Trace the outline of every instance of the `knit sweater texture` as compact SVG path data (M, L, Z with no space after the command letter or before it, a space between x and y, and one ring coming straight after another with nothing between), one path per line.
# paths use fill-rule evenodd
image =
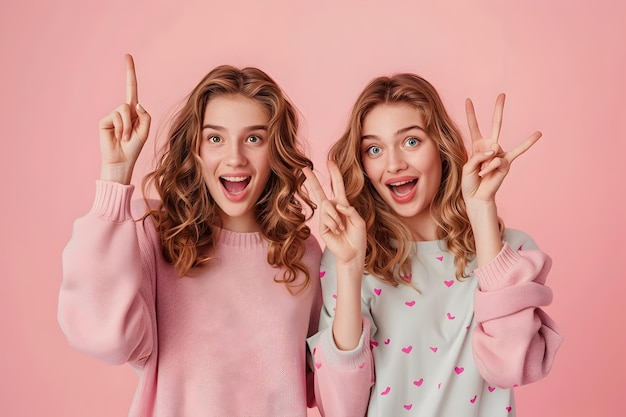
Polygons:
M63 253L63 279L59 297L58 316L60 325L72 347L111 364L130 363L138 373L139 381L129 414L133 417L258 416L306 416L307 404L314 405L312 381L308 374L306 339L317 331L321 299L319 276L321 250L314 236L307 240L304 262L310 273L310 285L301 293L292 296L283 283L274 282L282 271L267 264L268 243L260 233L238 233L220 229L213 260L207 268L181 278L163 256L159 237L151 217L136 222L147 210L141 198L131 204L134 187L98 180L94 205L89 213L75 222L72 236Z
M552 302L552 291L544 284L551 265L550 257L538 249L532 238L520 231L507 229L504 236L504 247L494 260L478 269L472 262L467 269L474 272L467 278L456 279L453 255L445 249L445 241L417 242L413 244L412 274L408 277L414 288L406 285L392 286L370 275L364 274L361 293L363 324L363 332L358 346L353 351L341 351L336 346L331 332L337 293L337 280L334 256L326 249L322 258L321 278L324 301L320 323L320 332L308 340L314 353L317 400L322 414L329 417L357 416L484 417L511 417L515 415L513 387L538 380L548 374L562 339L555 323L541 308Z

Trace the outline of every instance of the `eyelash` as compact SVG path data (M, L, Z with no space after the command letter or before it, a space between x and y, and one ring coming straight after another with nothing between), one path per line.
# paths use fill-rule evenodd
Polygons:
M208 141L213 143L217 143L221 142L221 137L214 135L210 135L207 139ZM217 139L217 141L212 140L214 139Z
M421 140L419 138L415 137L410 137L406 139L404 143L407 144L408 144L409 141L414 141L416 142L415 145L410 146L410 147L414 147L420 144L421 142Z
M257 143L261 141L262 140L261 137L260 137L256 135L250 135L246 140L247 142L252 143ZM250 141L253 137L256 140L252 142L250 142Z
M380 154L380 151L381 153L380 147L373 145L366 148L366 153L371 156L376 156ZM377 149L380 150L376 153L373 153L372 151L373 149Z

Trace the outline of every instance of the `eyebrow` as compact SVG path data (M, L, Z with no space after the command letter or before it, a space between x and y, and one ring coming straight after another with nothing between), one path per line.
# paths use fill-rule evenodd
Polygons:
M206 124L202 126L202 130L207 129L211 129L221 131L229 130L228 129L222 126L209 124ZM265 125L254 125L243 128L244 131L248 131L263 130L267 131L267 126Z
M424 129L421 126L417 125L412 125L407 127L399 129L399 130L394 133L397 135L402 134L415 129L419 130L425 133L426 133ZM365 135L361 137L361 140L374 139L379 138L375 135Z

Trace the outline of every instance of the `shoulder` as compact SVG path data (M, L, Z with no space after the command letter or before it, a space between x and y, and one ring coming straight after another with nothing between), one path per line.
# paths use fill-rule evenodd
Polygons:
M133 217L136 221L138 230L140 229L146 240L152 242L151 246L160 246L160 240L154 219L152 216L146 216L149 210L156 209L160 206L160 200L137 198L131 202L131 212Z
M155 199L134 198L131 202L131 211L133 218L138 219L142 217L146 214L148 210L156 209L159 207L160 201Z
M315 236L311 234L305 241L305 253L304 257L315 262L319 264L322 255L322 251L319 243Z
M510 247L514 250L533 250L538 249L538 246L530 235L523 231L517 229L509 228L505 228L503 239L504 242L508 243Z

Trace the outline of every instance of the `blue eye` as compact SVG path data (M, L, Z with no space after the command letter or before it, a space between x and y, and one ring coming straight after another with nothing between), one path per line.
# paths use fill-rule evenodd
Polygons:
M218 136L213 135L208 137L208 141L212 143L219 143L223 140Z
M380 147L376 146L371 146L367 148L366 152L370 155L375 156L379 155L382 151L382 150Z
M261 141L261 139L260 137L255 135L252 135L247 138L247 142L252 143L257 143Z
M421 141L417 138L413 137L409 137L405 142L406 145L410 147L414 147L418 145Z

